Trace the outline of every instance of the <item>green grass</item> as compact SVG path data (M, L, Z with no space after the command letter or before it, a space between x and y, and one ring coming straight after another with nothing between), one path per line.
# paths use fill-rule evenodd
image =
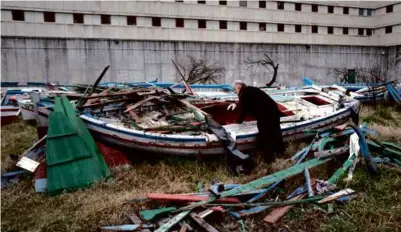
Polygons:
M200 181L207 186L213 181L219 181L227 183L244 183L292 165L284 160L306 145L309 141L288 143L285 156L270 165L264 164L261 157L255 154L255 158L258 165L254 172L247 176L232 176L226 169L225 160L220 158L206 160L174 158L158 159L136 159L134 164L113 169L113 179L96 184L89 188L52 197L34 192L32 181L29 177L3 190L1 196L1 231L98 231L99 226L130 223L127 214L162 206L158 203L146 202L127 203L127 201L145 196L149 192L172 193L185 193L197 191L197 182ZM328 214L316 209L312 203L293 207L277 225L269 225L262 221L269 211L244 219L248 231L392 231L401 231L401 173L399 169L379 165L379 173L374 176L367 174L364 165L359 164L355 171L354 179L349 183L339 182L340 188L349 187L360 193L365 193L365 197L361 197L344 205L334 204L334 213ZM36 138L36 132L34 127L19 123L2 128L1 136L2 140L2 172L14 163L8 155L23 153L25 149L30 147ZM398 125L401 121L401 113L394 109L383 109L380 118L389 118L389 111L394 120L391 124L380 121L371 122L370 126L383 134L379 138L386 140L400 141ZM216 214L206 219L220 231L240 231L238 223L226 214ZM312 177L325 179L340 166L341 162L324 165L310 171ZM286 181L284 193L269 194L268 198L280 195L280 199L305 181L301 175ZM363 108L361 118L365 120L377 113L371 108ZM327 211L327 205L320 205L322 209ZM145 155L140 152L132 156Z

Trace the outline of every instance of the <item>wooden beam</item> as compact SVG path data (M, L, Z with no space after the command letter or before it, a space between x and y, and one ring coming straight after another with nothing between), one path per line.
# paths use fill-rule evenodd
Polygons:
M317 202L320 203L326 203L337 199L344 196L352 194L356 191L353 190L348 188L343 190L342 190L327 197Z
M146 198L153 200L172 201L194 202L202 201L207 199L210 197L208 196L185 195L179 194L172 194L154 193L148 193ZM240 200L237 198L230 197L232 198L222 198L217 200L217 202L224 203L240 203Z
M191 213L190 215L193 220L200 226L205 230L209 232L218 232L218 230L209 224L202 218L197 214L195 213Z
M289 205L281 207L272 210L264 219L265 222L273 224L275 223L287 213L294 205ZM307 195L306 194L302 194L290 199L291 201L294 200L298 200L303 198Z

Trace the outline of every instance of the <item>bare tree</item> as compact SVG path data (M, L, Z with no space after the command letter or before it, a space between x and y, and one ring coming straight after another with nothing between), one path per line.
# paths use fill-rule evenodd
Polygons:
M272 86L276 80L277 75L279 66L278 62L277 64L271 59L269 55L265 53L264 55L264 59L256 60L252 60L249 58L243 62L249 66L261 66L265 68L270 72L274 71L273 72L273 75L270 81L271 82L266 83L266 86Z
M329 75L333 75L335 78L337 82L342 83L347 83L348 74L348 70L345 66L344 68L333 68L328 70L327 74Z
M177 70L183 74L184 81L188 84L193 84L198 83L205 84L218 83L220 79L225 76L225 68L220 66L218 63L209 64L205 59L197 59L192 56L188 56L186 61L177 64L176 68L182 70Z

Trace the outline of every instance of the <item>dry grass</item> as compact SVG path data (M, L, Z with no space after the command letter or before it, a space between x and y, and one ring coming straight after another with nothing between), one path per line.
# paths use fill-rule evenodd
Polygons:
M306 145L308 141L303 143L295 143L287 144L286 154L271 165L265 164L257 153L254 154L258 166L252 174L247 176L232 176L226 169L224 159L218 158L211 160L201 160L177 158L137 160L132 166L124 166L112 170L114 178L85 189L52 197L34 192L32 180L28 178L3 190L1 196L1 231L97 231L100 226L105 225L130 223L125 215L144 209L159 207L156 203L140 201L135 203L127 203L128 200L143 197L148 192L179 193L196 192L198 180L208 186L213 180L228 183L245 183L291 165L286 159L293 155L300 148ZM360 168L356 171L355 180L351 183L351 187L360 192L365 191L370 194L365 198L360 199L351 204L335 207L336 215L327 215L307 205L294 207L277 225L267 225L262 221L267 212L252 217L246 218L245 223L248 231L279 231L283 229L287 231L348 231L379 230L383 229L392 230L400 229L396 222L400 222L401 182L399 172L382 167L380 176L373 178L365 174L364 170ZM33 127L20 123L2 128L2 172L10 154L19 154L31 145L37 134ZM241 231L237 224L228 214L208 218L208 221L222 231ZM401 133L398 127L385 125L375 122L372 127L383 133L383 138L397 140L397 133ZM311 170L311 176L324 179L341 164L333 163ZM286 181L284 192L276 192L270 196L278 195L282 196L303 183L303 176ZM369 108L364 108L362 112L362 119L375 113ZM351 215L356 215L357 219L342 217L341 211ZM398 112L391 112L397 123L401 122ZM380 222L373 220L376 216Z

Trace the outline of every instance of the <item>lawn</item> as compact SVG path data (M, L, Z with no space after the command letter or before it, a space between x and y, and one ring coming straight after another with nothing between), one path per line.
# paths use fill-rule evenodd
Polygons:
M32 179L28 176L23 180L1 191L1 231L98 231L100 226L114 224L129 224L127 215L140 210L160 206L154 203L143 201L127 202L136 198L144 197L147 192L174 193L197 192L198 181L208 186L213 181L228 183L245 183L289 166L284 160L292 155L300 148L306 145L307 141L287 143L286 155L267 166L258 155L254 154L258 166L252 174L245 176L233 176L227 171L224 158L218 158L206 160L175 158L156 158L136 159L132 166L124 166L113 169L113 178L95 185L89 188L56 196L35 193ZM310 204L299 205L293 208L280 222L273 226L264 223L263 218L267 212L246 218L244 223L249 231L394 231L401 230L401 171L397 168L379 165L379 174L374 176L367 174L363 165L358 165L355 171L353 180L349 183L339 182L340 187L349 187L362 194L359 198L344 205L334 204L334 213L328 214ZM16 160L16 156L29 147L36 138L35 127L21 123L1 127L1 150L2 172L10 168ZM369 123L369 127L380 132L379 139L401 143L401 111L388 106L375 109L371 107L363 107L361 114L362 121ZM240 231L238 224L229 216L216 214L207 220L221 231ZM284 189L280 189L271 196L292 190L303 182L303 176L298 176L287 181ZM330 165L323 165L310 171L312 176L318 178L327 178L327 171ZM143 155L131 153L132 156Z

